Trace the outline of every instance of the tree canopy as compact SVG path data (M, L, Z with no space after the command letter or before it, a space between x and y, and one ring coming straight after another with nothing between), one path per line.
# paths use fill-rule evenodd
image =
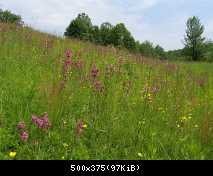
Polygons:
M0 9L0 22L5 23L14 23L18 25L22 25L23 23L21 16L14 14L8 10L2 11L4 10Z
M200 19L197 17L194 16L188 19L186 24L187 28L186 30L186 34L184 38L185 42L185 48L186 54L190 55L194 61L198 60L201 56L202 58L202 49L203 43L205 39L205 38L202 37L202 35L204 31L204 26L200 23Z
M124 23L119 23L114 26L108 22L105 22L100 25L100 27L96 25L93 25L90 18L87 14L83 13L78 15L75 19L71 21L64 34L67 37L71 37L86 40L88 40L94 43L104 45L104 46L111 45L121 48L125 48L131 51L132 52L138 52L144 55L149 56L157 56L162 57L162 56L164 52L163 48L159 46L159 45L155 47L151 42L147 41L143 42L145 43L140 43L139 41L135 41L135 40L131 33L127 28Z
M76 38L84 39L89 40L91 38L90 34L91 36L92 28L92 24L91 20L88 15L87 15L84 13L80 14L79 14L76 19L73 20L67 28L65 33L63 34L66 36L70 36Z

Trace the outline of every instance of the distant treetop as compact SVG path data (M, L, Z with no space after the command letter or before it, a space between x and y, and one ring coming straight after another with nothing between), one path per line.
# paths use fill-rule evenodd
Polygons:
M19 15L14 14L8 10L2 11L4 10L0 9L0 22L3 23L14 23L18 25L23 25L23 22L21 16Z

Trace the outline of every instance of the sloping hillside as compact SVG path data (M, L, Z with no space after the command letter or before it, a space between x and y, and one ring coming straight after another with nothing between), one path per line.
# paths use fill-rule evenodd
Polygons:
M213 153L212 149L213 139L213 64L197 63L173 63L146 58L111 48L100 47L89 43L75 40L67 40L35 31L29 28L19 28L12 25L0 24L0 159L213 159Z

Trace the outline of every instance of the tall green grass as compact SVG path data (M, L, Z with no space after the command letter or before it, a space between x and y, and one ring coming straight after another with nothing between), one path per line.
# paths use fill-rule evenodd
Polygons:
M35 31L29 28L20 28L12 25L0 24L0 159L208 159L213 159L213 152L212 148L213 140L213 65L205 63L175 63L150 59L135 55L109 47L102 47L76 40L68 40ZM62 71L66 57L64 53L68 48L73 52L72 60L76 62L82 60L84 66L80 69L73 66L69 71L67 80L64 88L60 88L63 78ZM39 130L30 119L33 114L41 116L44 112L48 113L52 126L46 131ZM20 140L17 124L21 121L25 122L29 138L25 143ZM102 91L96 90L91 75L91 68L94 63L100 71L96 79L103 87ZM82 133L79 137L76 133L77 124L82 119L87 126ZM18 154L13 158L9 156L10 151L14 151Z

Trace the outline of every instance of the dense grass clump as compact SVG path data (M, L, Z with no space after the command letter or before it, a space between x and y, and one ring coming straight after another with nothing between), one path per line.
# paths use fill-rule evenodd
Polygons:
M213 75L212 64L200 63L175 63L150 59L135 55L108 47L102 47L76 40L68 40L41 33L28 28L18 27L11 25L0 24L0 150L0 159L213 159Z

